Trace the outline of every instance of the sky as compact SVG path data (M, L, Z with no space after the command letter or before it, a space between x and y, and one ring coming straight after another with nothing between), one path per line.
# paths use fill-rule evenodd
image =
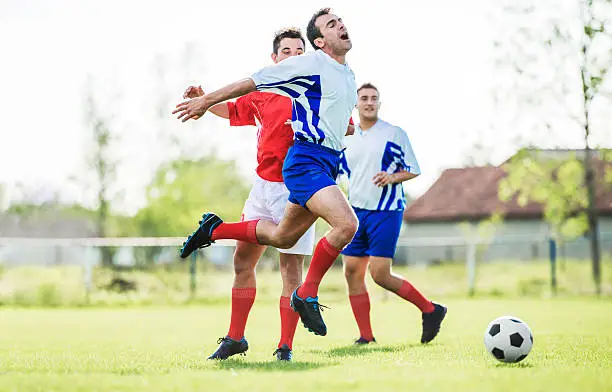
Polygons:
M222 159L235 159L246 181L251 181L255 166L256 133L253 127L233 128L210 114L190 124L182 124L169 114L188 84L201 84L206 92L242 78L269 64L273 32L288 25L304 28L311 14L320 7L329 6L344 19L354 45L347 58L359 84L372 81L381 92L381 118L403 128L408 133L423 174L405 185L406 192L416 198L428 189L444 169L462 166L470 162L499 164L513 154L522 141L549 147L581 148L582 136L575 126L559 120L555 132L534 137L540 114L533 111L524 112L516 103L500 104L492 98L501 86L512 85L512 76L500 68L494 42L504 35L504 15L492 1L482 0L393 1L361 2L354 1L300 2L234 0L230 2L186 1L0 0L0 182L6 190L3 204L28 196L43 201L59 192L61 200L92 205L92 188L82 185L91 181L85 158L91 146L91 133L85 120L85 98L88 84L98 107L116 138L113 158L119 163L114 189L115 210L132 214L145 202L143 190L160 163L180 157L195 157L215 152ZM596 133L597 143L606 144L611 131L604 126ZM557 14L572 13L571 1L556 3ZM537 16L525 22L538 24Z

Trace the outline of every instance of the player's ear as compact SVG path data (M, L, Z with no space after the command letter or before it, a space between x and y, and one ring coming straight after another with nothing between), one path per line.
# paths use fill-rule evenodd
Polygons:
M271 56L272 61L275 63L277 63L277 55L276 53L272 53Z
M319 37L315 39L314 42L317 47L321 49L325 46L325 42L323 38L321 37Z

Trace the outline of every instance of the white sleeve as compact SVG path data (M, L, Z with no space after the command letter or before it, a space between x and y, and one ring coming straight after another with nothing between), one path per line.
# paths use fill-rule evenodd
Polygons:
M312 74L316 73L316 66L313 67L314 61L314 56L304 55L293 56L273 65L263 68L252 75L251 78L254 82L258 91L263 91L270 92L296 99L312 86L313 82L313 78L318 78L318 76Z
M402 129L398 128L399 140L399 144L402 150L403 156L403 160L402 165L404 169L409 172L417 175L421 174L420 168L417 160L412 148L408 135Z

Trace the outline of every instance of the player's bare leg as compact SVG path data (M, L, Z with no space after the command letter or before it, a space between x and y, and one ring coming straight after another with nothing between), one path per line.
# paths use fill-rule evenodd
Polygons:
M231 238L264 245L271 245L278 248L285 249L292 247L314 222L317 216L325 219L331 227L330 231L320 240L315 249L307 275L303 285L293 293L291 300L292 306L299 314L306 328L318 335L326 335L327 329L321 317L317 294L320 282L343 248L351 241L358 227L358 220L346 198L337 185L331 185L318 190L306 203L307 209L289 202L285 211L285 215L278 225L270 221L261 219L235 223L224 223L216 214L208 213L204 215L197 230L188 238L181 251L181 257L185 257L198 247L209 246L215 239Z
M232 295L231 318L229 330L226 336L220 339L220 347L207 359L216 359L223 360L233 355L243 353L248 350L248 343L244 337L244 333L249 313L255 300L256 292L256 281L255 268L266 247L261 245L238 241L236 245L233 262L234 262L234 281L232 291Z
M301 284L304 258L304 255L280 253L280 270L283 284L280 302L281 336L275 353L278 360L291 361L292 357L292 345L294 336L299 318L299 315L290 307L290 297L293 291Z
M394 274L391 269L392 259L383 257L370 257L370 272L373 279L378 285L394 293L418 307L422 314L422 325L423 329L421 339L421 343L428 343L436 337L440 329L441 324L446 314L447 309L443 306L432 302L422 294L409 282L401 276Z
M343 256L345 278L347 282L349 298L352 310L359 328L360 336L355 342L357 344L367 344L375 341L372 330L370 315L370 300L365 280L365 277L370 258L369 256L360 257L352 256Z
M336 184L319 190L305 203L308 209L328 222L332 229L317 243L304 283L293 294L291 299L292 307L298 312L305 327L315 334L323 336L327 334L327 328L321 316L321 311L318 299L318 289L322 279L332 265L342 250L351 240L357 230L358 222L356 217L346 198Z
M343 256L344 272L347 283L349 297L362 294L367 291L365 280L365 277L370 257L368 256L363 257L347 256Z
M282 220L277 224L271 221L262 219L257 222L256 231L256 239L258 243L273 246L280 249L288 249L295 245L296 243L314 223L318 217L314 213L297 204L288 202Z

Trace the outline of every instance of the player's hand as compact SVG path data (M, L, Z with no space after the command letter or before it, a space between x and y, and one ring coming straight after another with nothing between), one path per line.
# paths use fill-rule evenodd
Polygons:
M345 136L353 135L355 131L355 126L353 124L349 124L347 128L347 130Z
M191 119L198 120L210 107L206 100L206 96L202 96L200 97L194 98L176 105L176 109L171 114L178 114L177 119L180 119L183 123Z
M187 99L196 98L204 95L204 92L201 86L189 86L185 91L182 98Z
M391 174L384 172L378 172L372 179L373 183L377 186L379 187L383 187L389 184L395 183L393 182L393 178Z

